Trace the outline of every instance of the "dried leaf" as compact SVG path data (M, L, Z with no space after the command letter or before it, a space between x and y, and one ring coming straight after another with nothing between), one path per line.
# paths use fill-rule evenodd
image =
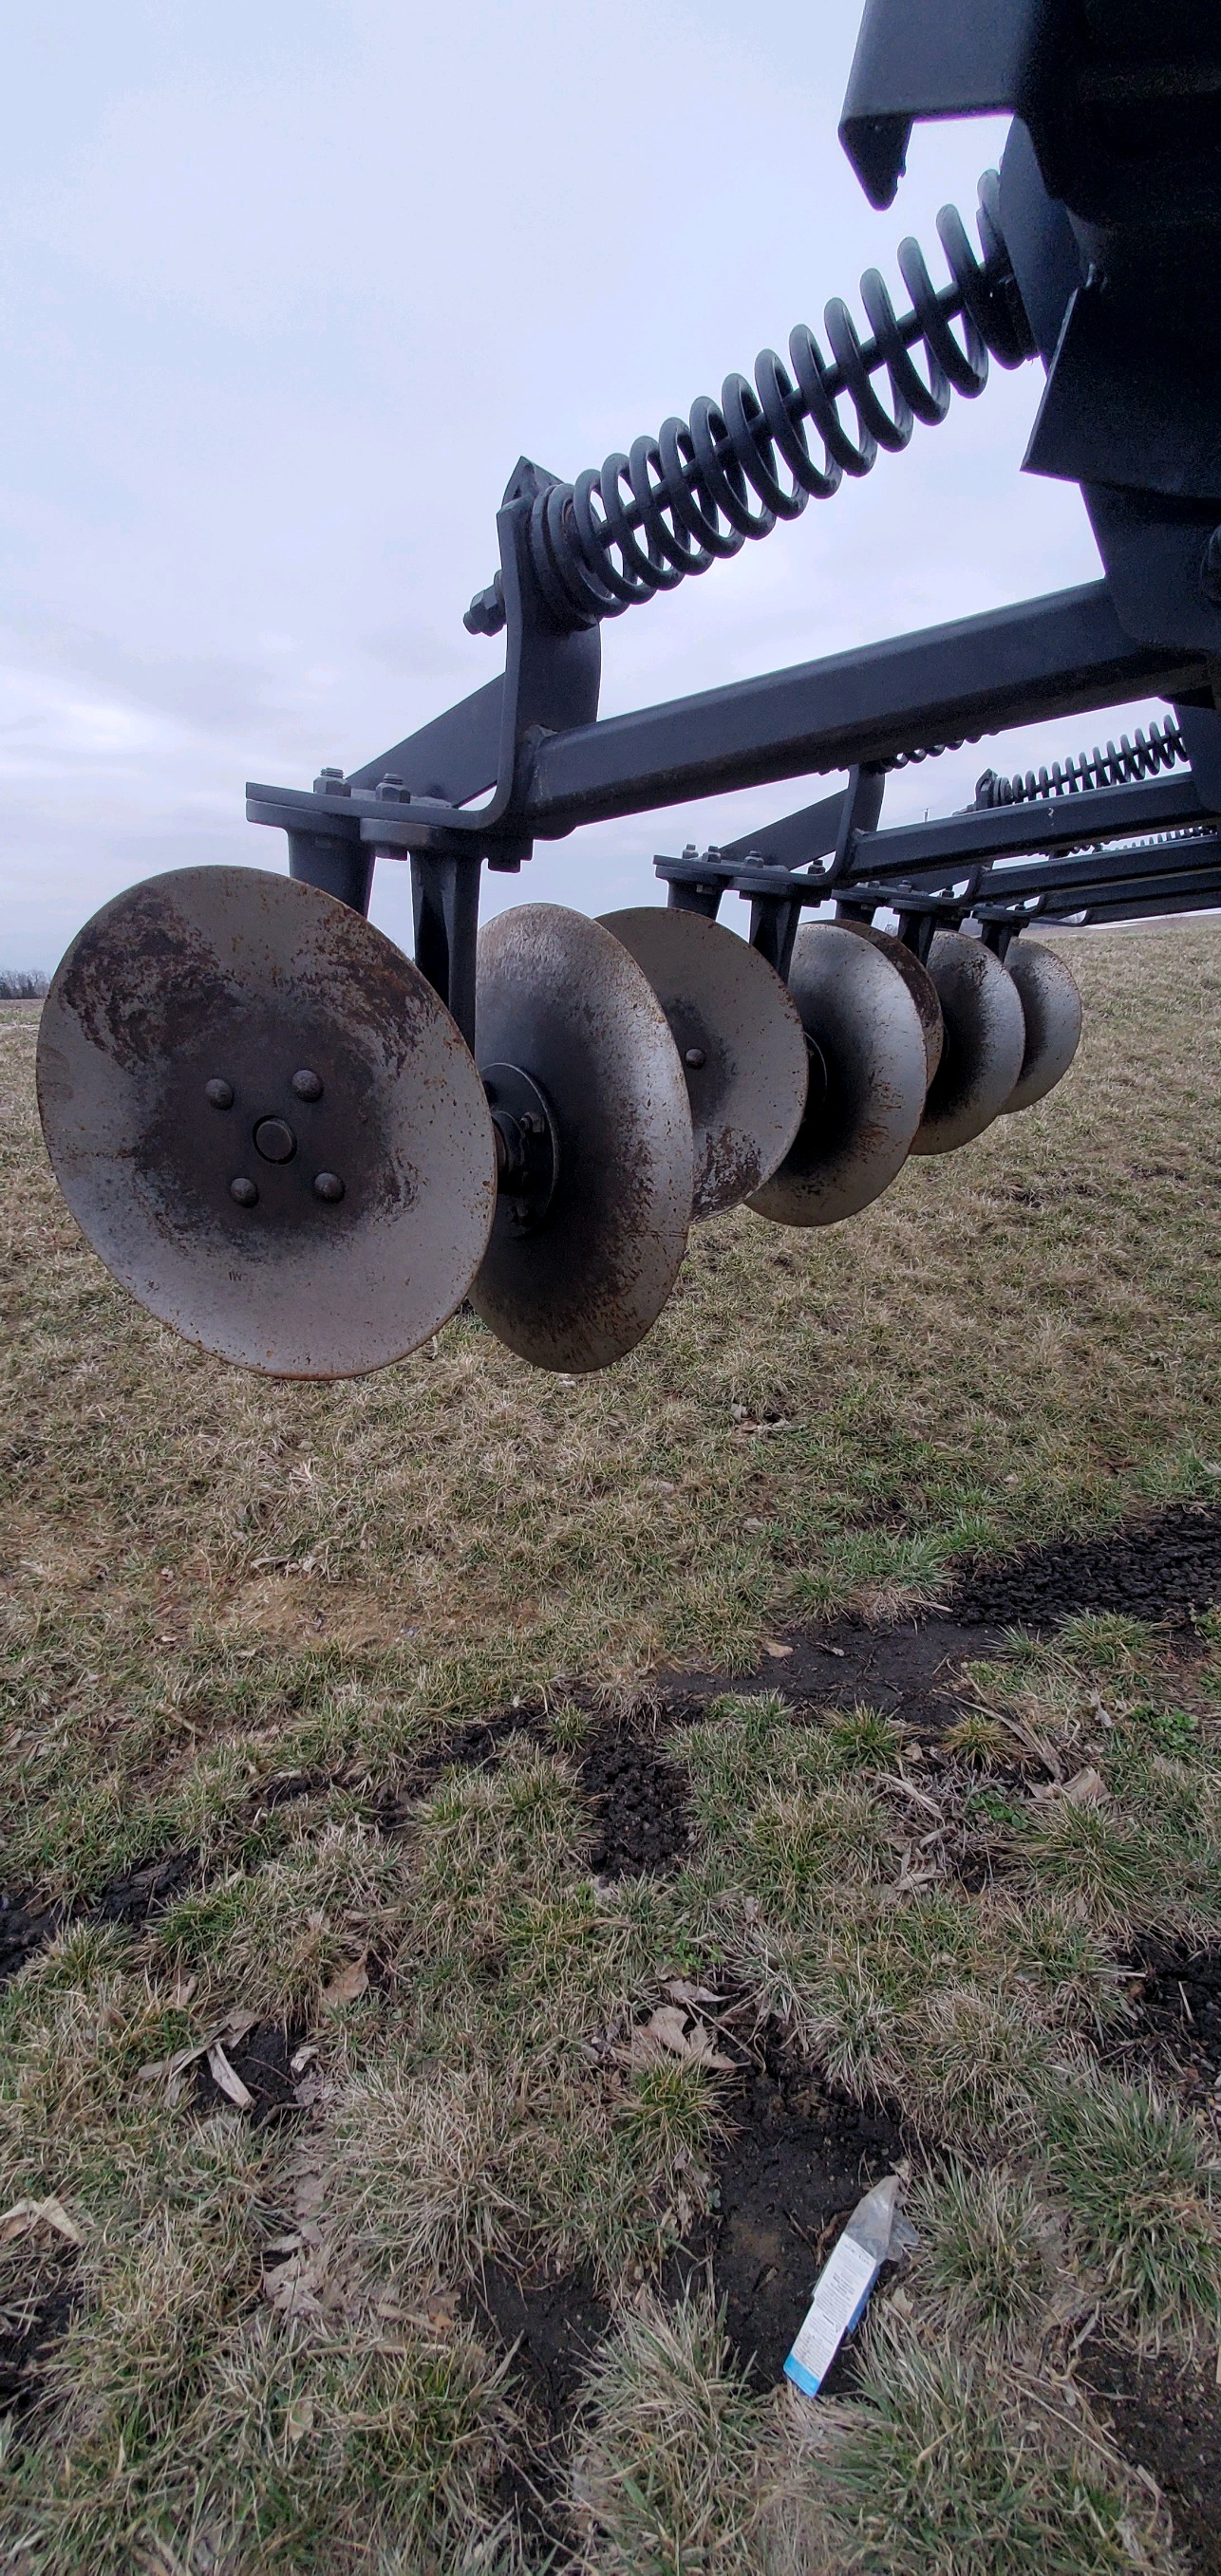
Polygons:
M675 2005L665 2005L655 2009L641 2034L680 2056L687 2055L686 2014Z
M231 2010L216 2027L212 2037L225 2041L234 2042L246 2036L259 2020L259 2014L253 2010L242 2008Z
M1094 1766L1088 1766L1063 1785L1059 1792L1060 1797L1067 1803L1078 1805L1096 1804L1107 1796L1106 1784L1102 1776Z
M244 2110L251 2110L254 2106L254 2098L233 2068L218 2040L207 2051L207 2064L216 2084L237 2107Z
M666 1991L675 2001L689 2006L703 2004L721 2005L725 1999L713 1990L681 1978L667 1980Z
M290 2401L285 2414L285 2438L290 2446L294 2446L313 2429L315 2412L313 2399L307 2395L302 2395Z
M712 2033L706 2024L696 2019L687 2027L689 2015L675 2004L657 2007L646 2024L637 2026L632 2032L627 2050L618 2053L632 2067L655 2065L660 2055L669 2053L685 2060L728 2071L733 2069L733 2061L717 2050Z
M39 2224L46 2224L74 2245L81 2245L84 2240L81 2230L57 2198L49 2197L40 2200L22 2199L0 2216L0 2242L9 2242L29 2232Z
M764 1652L772 1659L780 1659L790 1657L793 1651L791 1647L776 1639L764 1638L762 1642Z
M296 2050L290 2060L290 2073L298 2078L319 2054L317 2044L305 2044Z
M358 1958L339 1971L333 1980L323 1991L320 2000L324 2010L333 2011L356 2001L367 1992L369 1981L366 1964L367 1952L362 1952Z

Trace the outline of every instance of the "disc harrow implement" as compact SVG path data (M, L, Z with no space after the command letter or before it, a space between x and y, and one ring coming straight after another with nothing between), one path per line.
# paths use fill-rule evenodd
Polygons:
M893 201L917 118L1013 111L1001 166L980 181L977 253L952 207L939 217L943 283L910 239L898 252L904 310L873 268L861 280L862 324L840 300L741 375L569 481L521 458L497 516L500 569L465 614L473 636L504 635L504 669L379 757L297 786L249 785L248 818L286 833L290 873L191 867L122 891L76 937L54 979L39 1035L39 1100L49 1155L72 1213L115 1277L157 1317L228 1361L281 1376L341 1377L405 1357L468 1298L491 1332L531 1365L577 1374L616 1363L647 1335L676 1285L690 1226L735 1209L806 1230L853 1220L924 1158L972 1149L996 1122L1047 1102L1076 1059L1083 1015L1065 950L1079 925L1164 917L1221 907L1221 39L1209 13L1136 13L1030 0L868 0L839 132L872 204ZM1025 468L1079 485L1103 564L1097 581L600 722L601 627L759 542L985 389L990 360L1043 369ZM537 844L597 823L792 780L832 783L737 841L658 856L665 901L606 914L521 902L478 927L483 870L517 875ZM884 801L913 765L1020 728L1158 705L1106 747L986 768L965 809L883 822ZM414 958L368 924L375 868L410 869Z

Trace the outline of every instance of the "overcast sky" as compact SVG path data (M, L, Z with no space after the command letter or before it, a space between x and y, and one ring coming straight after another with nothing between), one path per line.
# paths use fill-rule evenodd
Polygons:
M934 213L948 195L972 211L976 178L1004 139L995 122L922 130L896 208L880 218L867 207L835 139L858 13L854 0L783 0L748 12L726 0L619 0L613 11L576 0L118 0L43 0L7 20L1 270L9 368L0 439L5 575L0 603L1 964L53 964L79 922L118 887L164 867L223 858L282 868L284 840L244 823L246 777L306 786L324 761L353 768L496 672L503 643L465 635L462 608L495 569L494 508L520 451L568 477L689 403L842 293L912 230L935 252ZM1077 491L1018 474L1042 374L1006 376L799 523L605 629L603 712L614 712L1096 576L1098 562ZM798 783L580 833L488 889L493 903L544 896L591 910L652 897L652 854L725 836L820 791ZM968 800L984 749L895 781L887 817ZM409 917L405 870L380 864L373 916L402 937ZM1005 763L1093 737L1086 723L1008 740Z

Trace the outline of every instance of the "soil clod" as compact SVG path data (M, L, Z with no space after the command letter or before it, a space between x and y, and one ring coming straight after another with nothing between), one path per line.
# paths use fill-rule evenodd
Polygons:
M661 1871L687 1851L690 1841L687 1777L681 1768L660 1751L652 1738L613 1724L597 1729L586 1742L580 1767L581 1784L592 1811L594 1838L589 1864L597 1876L610 1879Z
M1083 1612L1119 1613L1153 1623L1173 1621L1180 1625L1221 1599L1221 1508L1185 1504L1170 1506L1154 1517L1094 1539L1067 1539L993 1566L979 1565L968 1572L955 1599L955 1614L965 1622L1005 1628L1016 1625L1044 1629Z

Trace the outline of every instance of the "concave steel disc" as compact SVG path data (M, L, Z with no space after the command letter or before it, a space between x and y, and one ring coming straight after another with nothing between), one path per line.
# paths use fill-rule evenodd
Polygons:
M694 1219L702 1219L739 1203L771 1176L796 1137L806 1100L808 1056L799 1015L781 979L759 952L722 925L697 914L653 906L602 915L602 924L629 950L662 1006L684 1069L694 1133Z
M1017 1083L1003 1105L1001 1114L1009 1114L1028 1108L1047 1095L1061 1079L1075 1056L1082 1029L1081 997L1069 967L1055 951L1023 938L1012 942L1004 964L1018 991L1025 1020L1025 1050Z
M662 1009L627 949L599 923L560 906L530 904L510 909L485 925L479 936L476 1010L480 1064L490 1070L492 1110L502 1069L519 1067L545 1100L558 1150L555 1188L537 1222L520 1222L516 1203L503 1192L482 1267L469 1294L483 1321L514 1351L537 1366L582 1374L621 1358L643 1338L667 1301L681 1265L691 1212L693 1167L692 1126L682 1068Z
M939 1154L954 1150L977 1137L1003 1109L1019 1076L1025 1048L1025 1023L1016 985L994 953L981 941L950 930L936 931L926 961L941 1004L945 1034L941 1061L929 1091L924 1115L912 1145L913 1154Z
M795 1142L776 1174L749 1202L758 1213L777 1222L800 1226L827 1225L858 1213L888 1186L903 1164L923 1108L926 1091L926 1042L920 1015L905 980L880 947L843 923L813 922L798 930L788 984L812 1048L807 1108Z
M927 1081L931 1084L940 1063L944 1040L943 1018L936 988L927 969L901 939L865 922L853 922L846 925L867 938L891 961L903 978L919 1013L925 1040Z
M69 1208L108 1268L153 1314L224 1359L280 1377L331 1378L371 1370L416 1349L457 1307L483 1255L495 1207L495 1141L480 1079L455 1024L416 967L356 912L306 884L244 867L204 866L147 880L105 905L67 950L44 1005L38 1052L38 1099L48 1151Z

